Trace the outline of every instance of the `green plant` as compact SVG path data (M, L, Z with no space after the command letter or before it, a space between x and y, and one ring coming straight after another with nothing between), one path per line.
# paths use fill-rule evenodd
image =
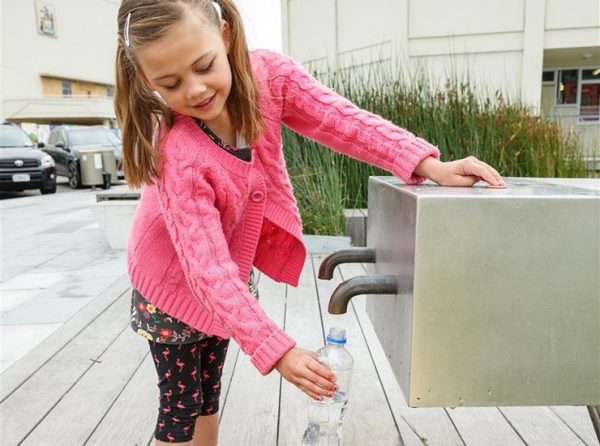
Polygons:
M346 70L329 76L322 81L360 107L382 116L439 147L445 162L473 155L497 169L502 176L525 177L587 177L586 167L579 153L578 140L571 135L564 135L557 123L532 115L526 106L509 100L499 91L492 97L482 98L468 81L449 81L441 88L437 88L421 73L406 81L382 67L374 67L364 72ZM285 157L304 225L304 233L336 235L343 234L343 209L367 207L367 178L372 175L390 175L386 171L370 166L334 152L285 128L283 132Z

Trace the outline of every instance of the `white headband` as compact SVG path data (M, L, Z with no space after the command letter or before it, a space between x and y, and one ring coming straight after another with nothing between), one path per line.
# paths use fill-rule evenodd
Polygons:
M218 3L217 1L212 1L212 3L216 10L219 18L221 21L222 17L222 11L221 7Z
M130 12L127 17L124 30L124 37L125 43L127 47L130 47L129 30L131 16L131 12Z

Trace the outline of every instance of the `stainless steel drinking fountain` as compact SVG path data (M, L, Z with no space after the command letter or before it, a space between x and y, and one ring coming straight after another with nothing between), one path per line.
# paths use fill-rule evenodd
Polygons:
M367 312L409 405L415 407L570 405L588 405L594 427L599 434L598 406L600 402L600 191L520 178L506 178L507 189L492 189L477 185L471 188L440 187L430 183L410 187L394 177L371 177L369 181L369 206L367 226L367 247L340 251L326 258L321 265L320 277L329 279L336 264L349 262L367 262L369 275L353 278L341 284L331 297L329 312L344 313L351 296L367 293Z

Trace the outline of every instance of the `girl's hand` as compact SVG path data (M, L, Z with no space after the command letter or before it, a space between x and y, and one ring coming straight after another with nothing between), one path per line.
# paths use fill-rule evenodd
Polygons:
M334 381L335 377L334 373L326 366L318 361L316 353L306 350L298 348L294 348L289 351L276 363L275 367L280 374L289 382L296 386L310 397L314 399L321 400L323 396L331 397L337 389Z
M472 186L481 180L488 182L491 186L504 186L506 185L497 171L492 167L472 156L463 159L450 162L442 162L432 157L428 157L419 164L415 170L416 174L424 176L442 186Z

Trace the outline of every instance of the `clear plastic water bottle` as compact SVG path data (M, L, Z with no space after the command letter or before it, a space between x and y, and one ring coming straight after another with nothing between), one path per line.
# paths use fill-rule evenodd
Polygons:
M319 361L328 366L336 376L336 382L338 389L331 398L325 397L320 401L311 398L308 410L308 425L302 440L302 446L342 446L342 425L348 399L353 359L349 352L345 348L346 340L346 333L344 329L334 327L330 329L325 346L317 351Z

